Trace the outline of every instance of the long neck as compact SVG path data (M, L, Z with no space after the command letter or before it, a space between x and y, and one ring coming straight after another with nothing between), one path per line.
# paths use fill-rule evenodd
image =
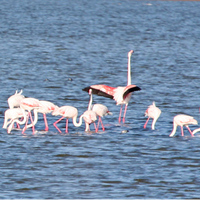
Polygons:
M79 127L82 125L82 121L83 115L81 115L79 119L79 122L77 124L77 116L73 117L73 122L74 126Z
M173 137L176 132L177 128L177 125L174 121L173 125L173 129L170 135L168 136Z
M92 100L93 102L92 96L92 92L88 95L90 95L90 98L88 106L88 110L92 110Z
M154 118L152 124L152 130L155 130L155 124L158 118Z
M127 85L131 85L131 54L129 51L128 56L128 71L127 74L128 72L127 79Z

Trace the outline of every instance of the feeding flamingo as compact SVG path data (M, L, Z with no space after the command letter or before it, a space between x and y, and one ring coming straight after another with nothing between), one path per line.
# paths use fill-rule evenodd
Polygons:
M161 110L157 107L156 106L154 101L153 104L149 106L145 113L145 117L146 116L148 117L145 124L144 123L144 128L146 128L148 122L151 117L153 119L152 124L152 130L155 130L155 124L159 117L161 113Z
M45 131L48 131L49 129L47 119L46 114L50 113L59 107L55 105L52 102L43 100L40 100L39 103L40 103L38 108L36 109L36 113L42 113L43 115L45 126ZM35 115L34 118L34 126L37 122L38 118L39 117Z
M188 130L190 133L192 137L193 135L193 134L188 125L193 124L193 125L197 125L198 124L197 120L196 120L191 116L183 114L178 114L180 115L176 115L173 120L173 129L170 135L168 136L173 137L175 135L177 128L177 126L180 126L181 128L181 135L184 136L183 130L183 126L185 126Z
M125 123L125 118L128 105L129 101L130 101L131 95L132 92L141 90L138 86L134 85L131 85L131 56L133 52L133 50L132 50L128 52L128 65L127 82L127 86L123 87L119 86L120 87L112 87L105 85L92 85L83 89L83 91L85 91L89 92L89 89L92 89L92 93L95 94L109 98L113 99L116 101L116 105L121 105L121 107L119 115L119 119L118 120L120 124L121 120L121 116L123 108L123 104L125 104L125 108L123 118L123 123Z
M17 89L15 93L15 94L9 97L7 101L8 101L9 108L20 107L20 103L22 99L23 100L25 98L22 94L23 91L22 90L18 93Z
M10 133L13 128L13 126L15 122L20 124L24 124L26 121L27 116L27 112L24 112L26 111L20 108L10 108L5 111L4 117L4 121L3 128L6 129L7 127L7 132ZM23 121L20 121L19 118L23 118ZM9 128L8 126L9 124Z
M105 131L105 128L102 121L102 117L103 117L107 115L112 115L112 113L108 110L107 106L106 106L102 104L96 104L92 105L93 98L92 97L92 89L90 89L89 92L91 100L92 110L95 112L99 119L98 120L97 131L99 127L99 125L101 122L102 130ZM90 107L89 109L91 109Z
M78 112L77 108L76 108L72 106L60 106L62 107L57 107L52 113L52 115L56 116L61 115L62 117L55 122L53 124L57 130L61 133L61 131L57 126L56 124L62 120L62 119L66 118L66 128L65 132L68 133L68 119L71 118L72 118L74 126L78 127L82 125L82 120L83 116L80 116L78 124L77 122L76 119L77 121Z
M40 105L40 101L34 98L25 98L21 101L20 105L20 109L21 108L27 111L28 111L28 115L25 126L24 127L22 131L22 133L23 135L25 131L28 127L32 126L33 135L35 132L34 122L31 114L31 112L32 110L36 112L36 109L38 109ZM30 116L31 123L32 124L28 126L28 122Z

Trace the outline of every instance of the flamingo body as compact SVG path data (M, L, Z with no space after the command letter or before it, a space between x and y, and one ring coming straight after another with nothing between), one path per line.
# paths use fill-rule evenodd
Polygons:
M183 126L185 126L188 130L190 133L192 137L193 135L193 134L188 125L196 125L198 124L197 120L196 120L191 116L183 114L178 114L180 115L176 115L173 120L173 129L170 135L168 136L173 137L175 134L178 126L182 127L181 128L181 135L184 136L183 130Z
M22 89L18 94L17 90L14 95L10 96L7 101L8 101L9 108L20 107L20 105L21 101L25 98L22 94Z
M56 116L61 115L59 116L63 116L55 122L54 122L53 126L54 125L57 130L61 133L61 131L57 126L56 124L62 120L62 119L66 118L66 128L65 132L68 133L68 119L71 118L73 119L73 122L74 126L78 127L81 126L82 122L82 120L83 116L80 117L79 122L78 124L76 121L78 115L78 111L77 108L76 108L72 106L60 106L62 107L57 107L52 113L52 115Z
M24 114L24 110L20 108L9 108L11 109L7 109L4 114L4 121L3 128L6 129L9 124L12 123L13 120L18 119L24 117L25 117Z
M154 101L153 104L149 106L145 113L145 117L146 116L148 117L145 124L144 123L144 128L146 128L148 122L151 117L153 119L151 128L153 129L151 130L155 130L155 124L159 117L161 113L161 110L157 107L156 106Z
M132 85L131 82L131 68L130 61L133 50L130 50L128 54L128 69L127 82L127 86L123 87L119 86L120 87L112 87L105 85L92 85L83 89L83 91L85 91L89 92L90 89L92 89L92 93L97 95L102 96L113 99L116 101L116 105L121 105L121 107L118 121L121 122L121 118L122 108L123 104L125 104L125 108L124 112L123 121L125 124L125 119L126 111L128 106L129 100L130 102L131 94L132 92L141 90L142 89L135 85Z

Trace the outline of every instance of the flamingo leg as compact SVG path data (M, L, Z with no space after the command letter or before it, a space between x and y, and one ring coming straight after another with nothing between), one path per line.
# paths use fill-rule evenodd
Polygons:
M128 105L126 103L125 108L123 118L123 123L125 123L125 118Z
M30 114L30 119L33 126L32 127L32 131L34 135L35 133L35 128L33 120L31 113Z
M66 133L68 133L68 117L66 120Z
M98 129L95 122L93 123L95 128L95 132L98 132Z
M192 137L194 136L190 128L188 127L190 126L186 126Z
M58 128L56 124L61 121L61 120L65 117L63 116L55 122L53 124L55 128L60 132L58 133L62 133L60 129Z
M99 117L100 123L101 121L102 130L105 131L105 128L103 124L102 119L103 118ZM97 128L97 130L98 130L98 129Z
M181 135L184 136L183 127L182 125L181 128Z
M49 130L48 126L47 117L46 119L46 114L44 112L43 116L45 124L45 131L48 131Z
M151 117L148 117L145 124L144 125L144 129L145 129L150 118Z
M119 117L118 120L120 124L121 121L121 113L122 115L123 104L122 103L120 110Z
M31 114L32 113L28 112L28 116L24 127L22 131L22 134L24 134L26 129L27 129L27 126L29 118Z

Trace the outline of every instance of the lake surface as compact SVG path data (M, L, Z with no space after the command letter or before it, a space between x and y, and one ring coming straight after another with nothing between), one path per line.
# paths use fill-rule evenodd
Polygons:
M0 59L1 74L0 122L3 126L4 112L8 107L7 100L9 96L22 89L25 96L50 101L59 106L68 105L77 107L79 111L79 116L87 109L89 97L82 89L92 84L105 84L113 87L127 85L127 54L131 49L135 50L131 58L132 74L132 84L139 86L142 90L134 93L129 104L125 124L118 124L119 107L113 100L98 96L93 96L94 103L101 103L106 105L114 115L104 117L105 133L100 129L98 133L86 133L84 124L80 127L74 127L70 119L69 124L69 134L65 134L65 119L57 125L64 133L59 133L52 124L59 118L48 114L49 132L44 132L43 116L39 114L39 120L36 126L37 133L33 136L31 128L26 131L26 135L22 135L20 130L14 130L8 135L5 129L0 128L0 178L0 199L24 198L45 199L64 199L87 198L97 199L159 198L200 198L200 138L198 133L192 138L188 131L184 129L185 136L181 137L180 126L174 138L168 137L172 130L174 116L181 113L191 115L200 123L200 116L199 110L200 102L199 80L200 64L200 21L199 2L166 1L104 0L97 1L85 0L51 0L35 1L23 0L19 1L9 0L2 0L0 6L0 34L1 38L0 49L1 54ZM156 124L156 130L151 130L151 121L147 124L147 129L142 129L145 122L144 112L153 101L163 111ZM199 127L192 125L192 130Z

